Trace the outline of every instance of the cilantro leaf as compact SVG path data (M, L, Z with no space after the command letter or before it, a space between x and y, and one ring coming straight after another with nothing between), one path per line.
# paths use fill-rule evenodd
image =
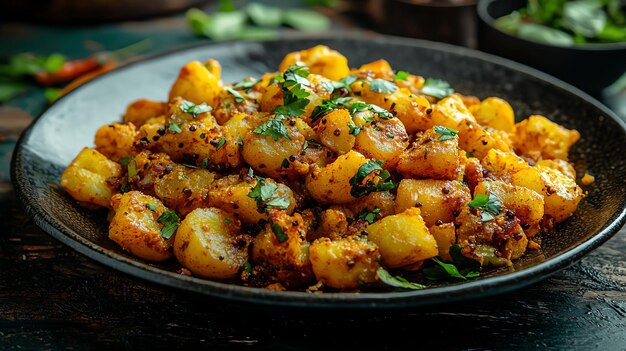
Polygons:
M350 97L339 97L341 98L328 99L324 99L321 104L320 104L314 108L311 114L311 120L314 121L322 117L331 111L339 107L340 106L344 106L345 103L353 99Z
M176 123L171 122L168 127L168 131L169 130L176 133L181 133L182 131L182 130L178 124Z
M366 221L370 224L372 224L376 219L376 215L380 213L381 209L377 207L376 207L371 211L369 211L368 208L364 208L362 211L358 213L357 218L359 219L363 219Z
M358 127L355 125L351 123L349 123L348 126L349 130L349 134L352 135L357 136L362 130L362 128Z
M128 178L132 178L136 176L138 174L136 162L133 158L127 165L127 172Z
M270 227L276 238L279 243L283 243L289 239L288 235L284 232L282 227L277 223L270 222Z
M248 261L247 260L244 264L244 269L247 274L252 274L253 268L250 262Z
M226 91L234 97L234 101L238 103L244 102L245 100L245 99L239 92L235 90L230 88L226 88Z
M435 97L435 98L442 99L450 94L454 93L454 89L452 89L449 83L443 80L429 78L426 79L422 88L420 92L423 94Z
M409 72L401 70L400 70L396 73L395 78L395 80L400 80L400 81L404 80L409 76Z
M130 161L134 160L134 158L130 156L125 156L121 158L120 158L118 162L119 164L123 166L127 166L128 165Z
M271 200L265 203L265 206L268 206L280 209L285 209L289 208L290 203L288 199L283 197L279 197Z
M180 105L180 108L183 112L191 114L193 118L196 118L198 114L204 113L208 112L212 110L212 107L203 102L203 103L197 105L189 101L184 100Z
M376 272L378 278L384 283L390 286L406 289L415 290L420 290L425 288L425 286L420 284L414 283L408 281L404 278L400 276L393 276L383 268L381 266Z
M163 239L167 240L171 238L177 229L179 225L179 218L174 211L169 210L164 212L157 220L158 223L164 223L163 227L160 229L160 233Z
M353 197L360 197L368 194L372 192L379 192L393 189L395 186L391 180L386 181L390 177L390 173L386 170L383 170L381 166L384 163L381 161L377 162L372 160L369 160L358 169L356 174L349 181L349 183L352 187L350 193ZM373 172L378 172L377 176L379 181L378 184L369 180L363 185L363 181Z
M146 205L151 211L155 211L157 208L157 206L153 204L149 203L146 204Z
M391 93L395 92L398 88L395 84L394 82L389 81L377 78L378 79L372 79L370 82L370 90L377 93Z
M458 131L446 127L440 126L435 126L434 129L435 132L441 135L438 139L440 141L444 141L452 139L458 134Z
M226 139L227 138L223 137L221 138L220 138L216 146L216 151L220 150L222 148L226 141Z
M233 86L233 89L242 89L247 90L253 87L259 83L261 81L256 80L252 78L245 78Z
M480 273L475 271L460 272L458 268L453 264L444 262L435 257L431 259L435 264L434 266L425 268L424 267L423 271L427 279L432 280L437 280L450 278L456 278L464 280L480 276Z
M481 194L476 194L473 200L468 203L468 206L472 208L481 210L481 221L486 221L493 220L495 215L498 215L502 210L502 201L496 196L492 194L487 195Z
M307 66L301 62L297 62L295 65L291 66L287 69L283 75L284 82L282 83L283 88L289 87L298 84L309 86L311 85L310 81L306 77L310 74Z
M286 127L283 123L283 120L285 120L285 116L280 115L270 119L259 126L253 130L253 133L263 135L271 136L274 141L276 141L282 137L284 137L291 140L292 138L288 132Z

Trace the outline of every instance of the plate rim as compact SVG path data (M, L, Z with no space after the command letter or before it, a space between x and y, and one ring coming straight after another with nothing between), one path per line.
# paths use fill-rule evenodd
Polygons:
M111 250L107 250L77 233L56 223L54 216L30 201L23 182L27 178L23 172L21 155L33 129L56 102L42 111L21 135L15 146L11 162L11 179L18 199L25 211L42 230L84 256L123 273L164 286L197 293L231 301L262 306L278 306L301 308L357 309L364 308L386 309L424 306L490 296L518 289L537 282L578 261L586 254L598 247L618 232L626 221L626 205L611 215L607 226L582 243L536 265L504 274L471 281L414 291L370 293L334 293L314 294L302 292L278 292L185 276L153 266L138 259L131 259ZM329 33L324 35L314 34L290 35L260 43L307 40L345 40L382 42L417 47L467 56L499 65L531 76L572 94L597 108L621 127L622 131L626 135L626 123L600 102L578 89L547 74L519 63L472 49L423 40L374 34L355 33L338 34ZM117 72L144 62L190 50L227 45L231 43L249 43L244 41L227 41L202 43L175 48L144 57L121 66L86 83L59 99L64 99L112 72Z

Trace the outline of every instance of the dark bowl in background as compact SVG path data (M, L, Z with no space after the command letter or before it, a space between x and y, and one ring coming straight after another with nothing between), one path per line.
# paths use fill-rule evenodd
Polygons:
M495 26L495 20L514 11L526 7L527 0L480 0L478 6L479 23L478 28L478 48L483 51L507 58L531 66L572 84L598 98L602 90L617 80L626 70L626 42L617 43L579 44L572 46L555 46L520 38L504 32Z
M102 23L129 20L143 19L167 14L180 11L209 2L209 0L2 0L0 6L0 19L9 20L20 20L24 21L66 25Z
M476 5L478 0L369 0L369 15L378 24L379 30L383 33L449 43L472 48L476 48L477 26Z

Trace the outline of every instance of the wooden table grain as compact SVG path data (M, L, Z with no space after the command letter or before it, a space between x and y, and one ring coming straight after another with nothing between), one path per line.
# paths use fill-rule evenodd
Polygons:
M117 272L69 249L38 228L20 207L8 178L8 160L17 135L45 105L40 93L22 96L13 106L0 107L0 264L0 350L119 349L137 348L164 349L198 349L224 350L254 347L263 350L311 350L364 348L388 350L419 349L491 349L626 350L626 228L578 263L532 286L509 293L481 299L416 309L406 309L389 312L346 312L264 309L232 304L225 301L163 287ZM155 38L153 51L199 41L189 34L180 15L175 19L162 19L78 31L9 25L0 28L21 35L22 40L11 41L13 52L43 48L43 52L60 50L76 57L85 56L97 41L104 48L114 49L147 37ZM0 34L0 47L8 47L6 42ZM84 45L72 47L78 40L85 40Z

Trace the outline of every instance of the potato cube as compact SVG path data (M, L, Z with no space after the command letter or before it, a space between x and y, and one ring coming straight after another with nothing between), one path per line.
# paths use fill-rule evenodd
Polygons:
M399 214L388 216L372 224L367 227L368 239L376 244L379 248L385 266L391 268L398 268L431 258L438 255L437 243L434 237L430 233L421 216L419 208L410 208Z
M376 272L380 265L379 263L380 255L378 248L375 244L363 237L357 237L354 236L332 241L328 238L322 238L318 239L311 244L310 251L310 257L312 268L316 278L324 284L330 287L340 289L354 289L365 283L372 283L376 281Z
M437 133L432 128L418 135L415 142L412 147L401 154L399 162L397 166L397 170L406 177L425 178L449 180L462 180L464 162L461 158L457 137L445 140L438 140L443 136Z
M94 149L84 148L64 171L61 176L61 185L74 199L87 204L105 207L110 207L111 198L115 192L115 188L109 180L120 177L122 173L122 168L119 164L108 159L103 155Z
M114 196L112 201L114 214L109 225L109 238L117 243L125 250L138 257L151 261L162 261L172 256L171 250L170 250L173 239L164 239L160 232L165 223L159 223L158 220L163 213L167 211L159 199L149 196L137 191L132 191L124 194L118 194Z
M542 116L537 115L533 115L517 124L515 136L515 147L520 153L536 160L540 158L551 159L567 159L570 147L581 137L577 130L569 130L553 122Z

